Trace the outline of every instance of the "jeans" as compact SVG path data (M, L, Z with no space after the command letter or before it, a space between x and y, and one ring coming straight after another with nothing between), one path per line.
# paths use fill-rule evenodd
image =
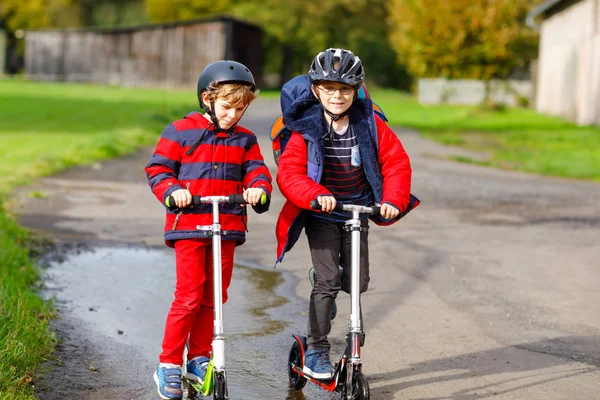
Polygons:
M331 311L333 303L340 289L349 293L351 286L351 232L344 230L344 223L321 219L310 215L306 220L305 231L307 236L316 277L309 304L308 331L308 348L329 350L330 346L327 337L331 330ZM362 220L363 230L360 235L360 292L364 293L368 289L369 279L368 226L368 220ZM339 274L339 267L343 269Z

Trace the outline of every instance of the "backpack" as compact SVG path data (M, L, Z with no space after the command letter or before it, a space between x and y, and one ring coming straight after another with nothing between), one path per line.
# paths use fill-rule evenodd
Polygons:
M291 131L284 126L283 115L280 115L273 123L270 130L270 138L272 145L273 154L276 165L278 165L279 159L284 150L291 135ZM357 99L370 99L370 96L367 90L365 83L363 82L358 92ZM386 122L388 121L382 109L373 101L373 109L376 115Z

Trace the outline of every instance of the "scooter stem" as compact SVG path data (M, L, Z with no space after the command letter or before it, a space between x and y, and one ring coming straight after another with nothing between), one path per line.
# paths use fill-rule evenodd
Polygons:
M212 235L213 247L213 286L214 308L214 334L212 347L213 349L213 363L216 371L221 371L225 370L224 341L223 314L222 309L223 305L222 292L222 273L221 266L222 262L221 253L221 237L222 233L219 218L219 202L217 198L212 201L213 214Z
M361 326L360 315L360 293L359 289L360 281L360 227L359 210L353 210L353 216L352 220L348 221L348 225L350 225L352 239L351 250L352 253L351 262L352 277L351 282L351 321L350 328L351 332L360 331Z

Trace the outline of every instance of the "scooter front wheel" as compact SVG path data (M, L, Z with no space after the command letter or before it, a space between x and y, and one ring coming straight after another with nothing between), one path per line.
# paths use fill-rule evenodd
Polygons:
M370 393L369 386L367 380L361 372L357 370L353 373L351 391L352 389L352 395L350 398L354 400L370 400ZM342 399L345 400L347 399L347 392L345 389L342 394Z
M303 363L301 350L299 344L295 341L290 351L288 363L288 374L290 387L296 390L300 390L306 385L307 379L301 376L292 369L294 365L300 368L303 368Z
M224 375L219 373L220 374L215 374L214 386L214 390L213 395L214 400L224 400L228 399L228 397L225 378Z

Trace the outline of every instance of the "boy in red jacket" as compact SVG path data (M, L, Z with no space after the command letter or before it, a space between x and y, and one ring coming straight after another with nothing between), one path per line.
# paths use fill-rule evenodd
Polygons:
M244 198L259 213L267 211L269 203L260 204L261 195L266 194L270 199L272 178L265 164L255 136L237 123L257 94L253 76L246 66L236 62L223 60L208 65L200 75L197 88L199 102L206 114L193 112L167 126L163 132L154 152L145 169L152 191L162 204L171 195L178 209L166 211L165 243L176 250L176 281L175 298L168 313L158 368L154 375L160 397L164 399L182 399L181 367L184 348L188 342L186 377L202 385L210 357L213 328L212 255L210 231L199 229L212 224L212 204L205 204L191 208L192 194L205 196L243 193ZM227 289L231 280L235 247L245 241L247 216L245 208L234 204L222 204L220 211L222 234L222 263L223 301L227 301Z
M333 370L329 354L330 346L327 337L331 329L332 306L340 289L350 292L351 233L344 230L344 222L351 217L345 212L333 212L337 202L369 206L381 204L381 216L371 218L379 225L391 225L419 204L418 200L410 194L411 170L409 159L400 141L383 120L374 114L371 100L357 99L357 92L364 80L364 71L360 59L348 50L332 48L318 54L314 59L309 70L310 90L301 91L302 79L295 79L282 89L282 99L294 93L298 96L283 113L285 126L293 132L279 161L277 180L280 190L287 200L277 221L278 261L282 260L285 252L291 250L303 227L307 236L314 268L315 281L310 298L308 324L308 349L305 355L304 373L319 379L326 379L332 376ZM360 251L360 292L366 291L369 283L368 220L365 215L362 224ZM321 211L310 211L310 201L317 198Z

